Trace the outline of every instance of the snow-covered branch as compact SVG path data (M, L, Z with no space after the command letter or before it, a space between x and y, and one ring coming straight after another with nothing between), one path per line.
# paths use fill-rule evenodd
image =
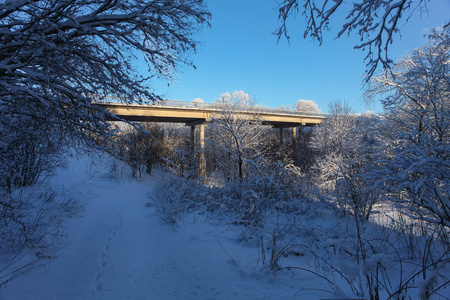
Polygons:
M442 29L433 30L429 36L429 45L412 51L389 71L384 72L372 78L370 87L367 92L367 96L373 98L380 98L385 110L385 118L394 137L387 147L389 151L387 159L381 163L382 168L375 176L378 180L380 186L385 185L396 198L398 203L408 208L415 216L443 226L450 227L450 192L448 188L450 175L449 155L450 131L450 25Z
M196 48L195 34L208 22L209 14L202 0L104 1L83 0L71 1L52 1L3 1L0 6L0 95L2 103L14 104L22 110L27 110L27 104L32 102L52 110L60 119L65 119L71 124L89 129L87 124L95 124L94 119L101 116L101 110L93 106L90 99L84 95L117 95L133 101L144 96L155 100L155 94L148 88L148 79L153 76L171 77L180 64L191 64L187 55ZM137 64L140 56L144 57L149 69L148 75L140 74L131 67ZM103 112L103 117L111 117L107 113ZM66 114L70 111L70 117Z

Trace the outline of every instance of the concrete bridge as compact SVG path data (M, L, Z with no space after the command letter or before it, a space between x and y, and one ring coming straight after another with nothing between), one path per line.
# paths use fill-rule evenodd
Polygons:
M185 123L187 126L191 126L191 140L193 145L195 138L195 127L198 126L199 130L200 164L199 168L202 175L205 173L205 159L203 150L204 144L205 129L204 125L214 117L218 118L225 108L219 104L198 103L175 101L161 101L156 104L130 104L110 102L100 102L95 104L106 109L120 118L128 121L141 122L156 122ZM239 111L239 114L246 118L256 114L263 125L269 125L280 130L280 143L283 144L283 128L292 128L292 137L294 148L296 139L297 127L302 126L313 126L321 123L325 116L324 114L308 113L286 110L258 107L248 111Z
M146 105L117 103L97 103L97 105L107 109L114 114L123 119L131 121L144 122L164 122L185 123L188 125L191 123L204 123L210 121L213 116L218 116L223 109L220 104L212 104L206 103L194 104L190 102L172 101L162 101L162 103ZM263 124L267 125L271 125L278 128L317 125L325 118L325 114L316 114L277 109L271 109L262 107L258 107L247 112L245 111L240 112L241 115L247 115L258 114Z

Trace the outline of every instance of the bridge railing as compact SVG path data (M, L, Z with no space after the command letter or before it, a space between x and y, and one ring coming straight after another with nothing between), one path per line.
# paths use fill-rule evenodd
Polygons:
M155 100L155 101L143 99L142 101L142 105L156 106L161 107L167 107L182 108L197 109L214 110L219 111L225 108L225 104L219 103L188 102L184 101L174 100ZM320 117L325 117L328 115L323 113L307 112L285 109L287 108L270 108L262 106L257 106L252 108L251 111L256 111L260 113L286 114L293 115L298 115ZM128 104L123 98L109 96L107 97L102 97L99 103L116 104Z

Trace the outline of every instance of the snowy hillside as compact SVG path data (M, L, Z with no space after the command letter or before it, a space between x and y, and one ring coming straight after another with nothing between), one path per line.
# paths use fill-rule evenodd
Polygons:
M0 299L209 299L317 299L329 296L328 287L319 277L306 273L273 274L260 268L258 264L258 248L249 246L239 241L240 227L211 225L201 217L189 216L174 230L160 219L155 208L146 206L147 196L157 181L164 180L165 175L161 172L140 182L123 179L118 181L108 176L110 165L103 162L94 164L87 158L73 159L67 168L59 171L49 184L56 191L64 191L67 196L74 197L86 203L82 212L66 221L61 229L68 235L58 239L62 246L56 257L43 267L21 276L0 289Z

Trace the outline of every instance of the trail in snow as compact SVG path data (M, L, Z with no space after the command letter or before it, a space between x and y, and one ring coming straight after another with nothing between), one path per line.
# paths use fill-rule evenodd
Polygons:
M151 190L158 178L153 177L141 182L115 182L100 176L88 177L80 175L85 169L80 161L67 170L61 173L53 183L56 189L64 185L74 196L84 194L88 201L81 216L69 219L65 227L68 235L58 256L45 267L24 275L13 281L0 291L0 299L189 299L293 299L300 285L309 287L320 286L316 278L291 274L289 279L255 271L257 256L257 249L244 246L236 242L237 232L225 227L216 227L200 219L188 221L175 231L161 220L154 208L145 206L147 199L146 194ZM317 290L305 290L296 299L317 298Z

